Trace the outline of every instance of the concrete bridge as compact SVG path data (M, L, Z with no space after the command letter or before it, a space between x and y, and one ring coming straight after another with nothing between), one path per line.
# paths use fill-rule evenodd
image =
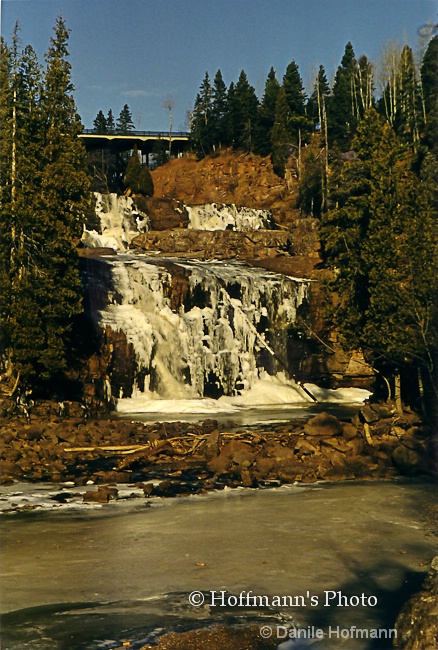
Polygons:
M119 131L108 133L100 133L96 130L90 129L84 129L79 136L83 141L88 151L103 149L109 149L115 153L132 150L136 144L140 153L148 158L148 155L157 151L157 145L162 143L167 151L170 151L172 156L177 156L189 148L189 133L181 131L174 132L146 131L139 131L135 130L123 133Z

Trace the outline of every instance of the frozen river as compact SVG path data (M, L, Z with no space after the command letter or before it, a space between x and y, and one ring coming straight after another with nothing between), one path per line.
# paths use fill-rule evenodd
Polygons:
M428 530L423 514L436 498L436 487L422 484L369 482L287 487L268 490L228 490L203 496L157 501L147 508L144 500L112 503L98 509L24 513L2 516L1 539L1 601L3 650L33 649L90 650L115 648L126 640L136 649L161 628L209 624L219 621L263 620L304 626L313 625L327 633L329 627L390 628L396 612L436 552L436 540ZM279 596L302 596L294 607L234 607L211 606L212 592L235 596L251 591L253 595L269 597L269 605ZM386 648L364 640L325 639L314 647ZM346 597L373 597L378 604L341 607L331 591ZM205 594L205 606L192 607L187 597L194 589Z

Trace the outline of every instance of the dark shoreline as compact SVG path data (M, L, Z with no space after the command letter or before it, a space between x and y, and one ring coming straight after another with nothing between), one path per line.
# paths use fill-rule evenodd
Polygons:
M330 413L320 412L309 419L303 418L290 421L245 426L208 419L201 422L175 422L147 423L106 415L94 419L84 418L81 406L76 403L64 403L61 411L58 403L38 402L27 416L0 418L0 466L1 484L6 485L13 480L62 482L70 481L77 485L84 485L91 480L95 486L87 492L87 500L103 503L117 497L117 491L110 487L116 483L135 484L143 489L145 497L193 494L226 487L252 487L321 481L366 480L383 480L401 476L433 478L436 474L436 438L415 412L407 411L399 415L391 404L365 404L353 418L340 419Z

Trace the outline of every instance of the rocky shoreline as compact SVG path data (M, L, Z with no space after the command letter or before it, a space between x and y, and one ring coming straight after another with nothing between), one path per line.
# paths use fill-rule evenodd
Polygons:
M354 417L344 420L324 411L308 419L254 426L225 425L212 420L196 423L181 422L148 424L111 417L108 413L92 419L79 403L38 401L30 407L19 407L10 400L3 400L0 422L0 485L9 486L20 480L41 485L45 482L67 483L73 487L59 495L64 503L78 503L74 486L82 486L81 497L84 505L104 505L111 501L144 498L146 502L155 497L170 497L204 493L209 490L243 487L252 488L321 481L386 480L401 476L420 477L430 481L436 476L437 438L417 414L409 410L399 415L393 403L365 403ZM397 619L398 647L407 650L424 650L436 646L437 562L435 558L422 590L408 601ZM274 640L261 638L259 628L250 625L238 628L219 626L176 633L171 631L158 639L158 648L248 648L264 650L277 647ZM35 509L37 505L16 506L13 511ZM144 650L157 646L145 645Z
M365 404L353 418L344 421L324 411L311 418L266 425L249 426L225 425L213 420L196 423L181 422L148 424L105 416L90 420L80 405L73 402L38 402L20 415L8 416L7 404L3 403L3 416L0 420L0 468L1 484L6 485L18 480L31 482L50 481L55 483L70 482L75 485L92 485L84 497L85 501L105 503L118 497L114 484L123 483L142 488L145 497L187 495L226 487L266 487L299 482L390 479L399 475L433 477L436 473L436 440L418 415L410 410L398 415L392 404Z

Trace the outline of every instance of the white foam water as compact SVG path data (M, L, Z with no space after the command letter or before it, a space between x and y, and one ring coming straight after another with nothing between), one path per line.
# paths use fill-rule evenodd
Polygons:
M148 230L149 219L146 214L136 209L132 197L120 196L114 193L106 194L95 192L94 196L96 201L95 210L100 222L100 231L83 229L82 242L85 247L94 247L111 248L117 251L126 251L133 238Z

